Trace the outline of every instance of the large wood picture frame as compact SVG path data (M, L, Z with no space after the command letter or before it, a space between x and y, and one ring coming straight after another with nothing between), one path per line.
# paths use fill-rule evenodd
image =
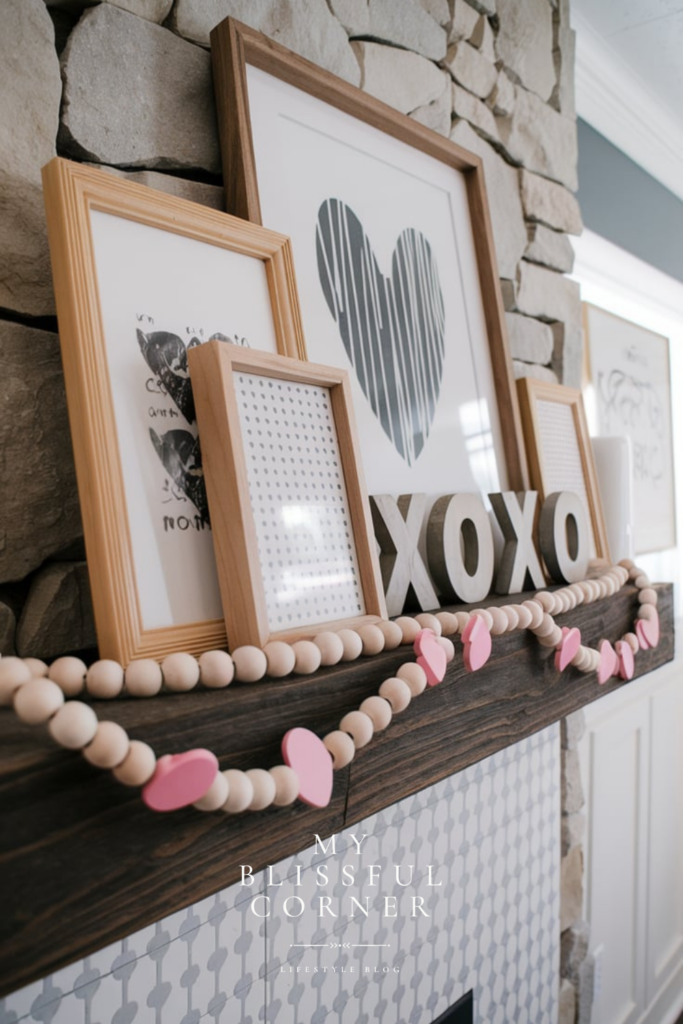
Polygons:
M577 493L584 507L591 532L591 541L594 555L609 559L610 555L596 471L581 392L564 386L531 378L521 378L517 383L529 463L532 488L538 491L541 505L549 494L559 491L569 491Z
M528 479L520 417L504 323L504 314L481 159L248 27L228 18L212 31L211 44L228 211L258 223L264 222L292 237L309 359L350 369L366 475L371 493L459 490L491 490L491 458L500 488L525 489ZM322 126L319 135L335 135L334 119L346 119L342 131L358 131L359 152L372 135L373 166L407 178L408 193L392 208L378 239L386 257L397 238L391 281L381 273L372 246L370 219L392 190L372 186L363 171L345 175L344 182L354 181L369 231L347 203L330 199L326 208L346 219L335 241L351 228L363 237L362 273L375 275L368 289L397 290L395 265L403 236L418 238L426 265L438 250L419 223L421 177L406 164L418 160L439 178L439 185L424 186L426 201L436 203L436 192L443 193L442 217L429 217L436 235L439 222L448 222L443 231L453 231L451 250L458 256L436 262L446 302L457 292L464 311L457 321L458 343L465 347L460 381L472 381L472 393L455 394L456 387L467 388L470 383L459 383L446 340L444 362L451 357L448 383L445 379L437 414L427 414L425 429L434 428L426 449L424 420L401 428L419 437L417 454L412 463L390 434L398 414L386 425L392 393L406 383L399 364L406 357L383 338L359 354L358 336L344 338L342 347L328 290L325 307L315 265L315 246L320 247L321 212L316 223L310 209L294 228L288 221L294 196L312 205L311 187L326 176L309 166L309 183L286 162L298 149L291 139L259 162L253 90L255 75L271 76L274 97L295 89L297 102L325 105L314 115ZM264 207L264 173L288 182L289 194ZM412 395L408 384L405 406L415 408L425 394ZM449 431L441 430L436 415L443 417L450 403ZM319 325L324 320L334 339L326 343ZM277 148L278 130L270 130L264 136ZM295 124L298 118L281 114L280 125ZM451 187L458 196L457 221L451 194L444 198ZM490 465L478 475L476 464L483 468L488 444ZM418 340L410 354L424 350L424 339ZM394 377L382 392L383 373ZM345 149L356 152L355 143L344 141ZM466 472L452 469L458 459Z
M133 658L160 658L174 651L200 652L227 643L197 444L193 401L187 373L187 350L212 336L306 359L289 240L257 225L56 157L42 171L69 414L100 656L126 663Z
M352 628L387 616L358 448L348 376L345 371L213 342L193 350L190 355L221 591L231 646L254 645L261 647L273 640L298 640L329 629ZM359 606L341 617L321 617L334 589L343 591L345 603ZM299 614L286 616L278 627L278 615L293 609Z

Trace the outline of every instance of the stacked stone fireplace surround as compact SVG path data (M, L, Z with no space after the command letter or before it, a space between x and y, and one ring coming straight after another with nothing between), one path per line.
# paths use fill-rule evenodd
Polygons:
M577 200L577 143L573 85L574 43L566 0L113 0L0 0L0 352L2 411L0 422L0 652L48 659L69 651L94 651L95 638L63 384L39 168L57 153L218 209L223 208L223 190L208 46L211 27L230 14L481 156L484 163L514 373L579 386L582 344L579 287L563 275L572 270L573 252L567 236L583 228ZM581 921L583 803L575 748L581 729L581 715L562 724L561 1021L590 1020L592 980L585 925Z

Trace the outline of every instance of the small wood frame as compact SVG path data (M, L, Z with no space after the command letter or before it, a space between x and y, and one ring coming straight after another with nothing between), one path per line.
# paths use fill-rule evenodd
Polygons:
M228 636L232 647L250 644L262 647L271 640L295 640L344 626L355 627L387 615L356 437L348 376L345 371L212 342L190 352L217 563ZM339 605L352 608L357 594L359 606L334 618L326 617L340 593Z
M610 559L609 550L595 467L581 392L567 387L530 378L521 378L517 382L532 488L538 491L541 505L549 494L561 491L571 491L578 495L585 509L590 527L594 556Z
M479 157L245 25L228 17L211 32L213 68L228 211L258 223L268 223L292 238L296 260L303 321L312 360L353 369L352 385L367 481L372 493L436 493L486 489L497 474L501 486L523 491L528 483L523 437L510 357L482 162ZM321 261L362 259L352 240L339 256L343 238L357 238L362 229L367 263L363 280L376 282L377 302L390 301L391 288L372 252L376 243L389 253L397 238L421 244L430 270L430 301L443 290L442 322L428 314L429 335L410 343L411 358L404 354L397 339L376 340L373 327L361 317L344 327L330 303L345 309L356 300L337 291L362 287L355 272L323 283ZM420 389L421 367L406 379L402 366L430 352L425 375L437 377L436 398ZM282 109L256 99L253 74L270 79ZM352 161L347 168L314 141L327 139ZM412 338L411 319L399 310L396 319L404 338ZM313 119L303 124L289 102L302 103ZM306 145L282 134L290 128L306 133ZM260 120L261 111L279 119L275 127ZM337 216L346 223L340 235L330 226ZM431 347L435 336L443 338L443 355ZM266 154L258 148L263 137L274 147ZM366 175L365 158L378 172ZM472 446L479 452L476 470L471 455ZM410 418L398 408L413 410Z
M125 663L134 658L160 658L174 651L200 652L226 643L216 571L204 494L191 489L202 479L186 359L188 349L211 335L306 358L289 240L265 228L57 157L42 170L69 413L100 656ZM174 363L164 345L170 337L178 358Z

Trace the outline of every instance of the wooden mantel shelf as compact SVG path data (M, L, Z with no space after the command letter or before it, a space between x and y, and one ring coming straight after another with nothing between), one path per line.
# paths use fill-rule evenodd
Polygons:
M0 919L0 995L16 989L236 881L245 862L255 870L313 844L315 832L325 837L396 801L478 761L573 712L620 685L616 680L600 688L595 677L570 669L560 675L554 667L552 654L527 633L495 637L491 660L472 676L463 669L460 643L443 684L422 694L335 779L333 800L320 812L303 806L232 817L220 813L204 815L191 809L166 815L149 812L137 795L78 757L55 748L46 735L22 725L11 712L0 708L0 797L2 801L0 846L3 898ZM341 716L370 694L412 654L402 649L302 678L233 687L225 691L167 695L147 701L128 699L99 703L99 717L114 719L161 754L206 746L219 756L222 768L268 767L281 762L279 743L287 729L302 724L321 735L336 727ZM637 607L636 591L629 586L615 596L559 617L558 623L578 626L586 643L594 645L604 636L614 641L631 628ZM657 585L662 632L659 647L636 656L637 677L673 659L672 585Z

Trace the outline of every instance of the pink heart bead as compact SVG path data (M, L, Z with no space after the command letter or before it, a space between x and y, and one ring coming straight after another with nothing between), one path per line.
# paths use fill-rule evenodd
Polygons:
M640 644L641 649L655 648L658 645L660 637L660 630L659 617L656 609L651 619L637 619L635 632Z
M492 648L492 642L490 633L481 617L472 615L462 634L464 645L463 660L467 671L477 671L488 661Z
M605 683L618 671L618 657L612 646L608 640L602 639L599 644L600 661L597 672L598 676L598 681L601 685Z
M633 677L635 665L634 656L633 652L630 646L626 641L621 640L616 643L615 647L618 660L618 671L619 675L622 679L629 680Z
M581 634L579 628L574 628L562 627L562 639L556 649L555 660L555 667L561 672L568 666L576 655L581 644Z
M142 790L142 798L148 807L157 811L172 811L192 804L203 796L209 790L218 770L218 761L211 751L201 748L174 755L166 755L159 758L154 774Z
M430 687L437 685L442 681L445 675L447 666L447 658L446 651L440 645L433 630L426 628L417 633L414 643L414 650L417 655L417 664L424 670L427 677L427 682Z
M281 746L284 762L297 774L299 781L299 800L315 808L324 808L330 803L333 786L333 763L330 753L318 736L304 728L298 727L288 731L283 737Z

